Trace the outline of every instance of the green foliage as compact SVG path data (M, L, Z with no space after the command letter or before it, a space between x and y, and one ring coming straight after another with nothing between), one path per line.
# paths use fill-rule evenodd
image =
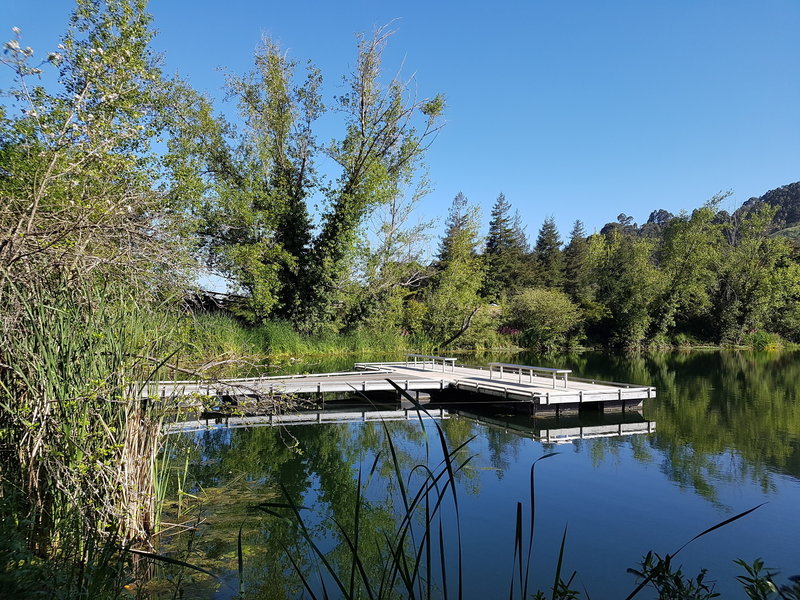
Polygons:
M507 324L523 330L523 343L528 347L543 351L550 351L565 346L570 336L581 324L581 314L579 308L571 302L566 294L557 290L534 288L525 288L510 299L505 318Z
M154 463L162 415L161 406L141 399L142 385L158 371L154 363L173 352L171 310L189 278L191 265L179 233L174 205L157 192L161 166L152 144L169 106L158 62L147 48L153 34L143 0L78 0L61 46L38 66L32 63L33 50L21 47L19 30L0 61L14 72L14 102L0 123L0 373L0 443L11 450L0 458L0 496L13 502L4 503L2 523L13 523L14 535L31 553L20 558L24 572L50 576L65 597L117 595L120 579L118 545L149 536L155 526ZM46 87L37 76L48 66L58 68L59 78ZM23 594L41 592L42 580L33 578Z
M603 317L594 327L606 329L612 344L631 347L641 345L644 341L651 322L653 304L663 284L659 272L651 260L654 244L652 240L632 237L613 232L607 236L592 236L590 240L589 255L598 288L597 300L603 307Z
M296 63L288 59L276 44L266 38L256 51L254 71L241 77L228 75L228 93L236 99L245 131L240 134L222 118L215 117L209 101L184 86L176 85L174 91L180 105L171 122L173 135L166 160L174 181L169 193L193 210L209 264L232 279L249 296L250 317L257 320L274 313L289 314L296 308L302 266L306 263L310 234L310 223L305 202L315 182L313 155L316 145L310 126L323 110L318 90L322 79L316 69L309 67L303 83L295 83Z
M527 261L528 244L517 213L513 218L510 213L511 205L501 192L493 206L484 251L485 270L486 274L482 294L487 300L498 301L504 296L510 294L523 283L528 274Z
M761 329L766 325L774 314L793 302L797 299L800 272L790 256L790 248L787 240L768 236L774 210L759 208L748 213L740 220L733 220L725 224L727 243L723 245L720 260L716 270L718 284L714 296L713 322L720 340L729 343L741 343L746 333Z
M468 329L474 316L482 304L478 293L483 283L483 267L477 252L479 244L478 232L479 224L479 213L477 207L471 207L463 194L458 194L454 199L449 212L446 232L440 243L440 248L437 266L438 270L425 294L425 310L421 330L431 339L441 344L445 344Z
M709 284L713 281L713 270L720 260L721 231L714 223L715 208L723 197L717 197L703 207L694 211L690 218L685 215L669 220L664 227L659 246L655 250L654 258L658 266L661 280L660 294L655 302L652 335L658 337L666 334L675 326L677 314L686 319L709 310L712 289Z
M337 98L338 108L345 116L347 133L341 141L331 143L326 150L326 155L340 166L341 173L336 183L325 187L328 205L323 217L319 235L313 240L308 268L308 283L299 322L304 330L312 331L335 318L339 299L337 291L341 280L348 272L348 261L353 253L357 229L370 209L396 198L402 186L412 180L418 162L438 128L444 100L438 96L431 100L418 100L408 97L406 84L396 77L385 88L380 82L382 53L392 32L378 28L371 39L361 38L356 68L349 78L350 91ZM424 115L424 122L420 128L415 127L413 119L417 113Z
M366 297L353 304L349 294L355 281L352 264L357 255L360 228L374 208L399 202L406 187L414 181L419 160L438 129L444 102L442 96L419 100L410 94L406 83L397 78L384 85L381 79L381 58L391 33L379 28L372 38L361 38L355 70L346 79L347 90L335 100L335 111L342 116L345 135L322 148L316 141L313 124L325 111L320 95L321 77L317 69L309 65L304 81L297 82L296 65L276 44L266 39L256 52L254 72L243 77L229 76L228 91L238 102L245 131L238 135L230 124L213 115L209 102L185 88L177 95L183 100L171 127L175 136L167 161L174 179L172 194L179 197L198 196L203 199L193 208L210 266L228 275L249 298L250 319L258 322L267 318L286 318L305 333L335 331L373 313L373 305L383 299ZM396 259L398 239L393 233L381 256L380 277L387 275L392 289L403 276L385 274L388 261ZM316 237L313 233L307 204L314 194L322 194L326 201ZM335 181L322 181L313 167L322 154L340 168Z
M737 576L737 580L741 583L744 590L750 600L767 600L769 597L778 592L777 586L773 583L773 578L776 574L765 568L763 560L757 559L751 564L738 558L735 562L744 569L746 574ZM791 596L782 594L783 598L791 598ZM791 592L787 588L786 592ZM794 597L798 597L796 593Z
M0 62L15 74L11 94L15 99L6 118L0 120L0 236L0 289L13 280L26 285L46 285L47 278L65 275L76 280L122 281L133 279L167 290L182 282L181 266L187 264L174 228L174 215L155 190L158 174L158 161L150 146L168 104L157 62L147 48L152 35L143 0L112 0L102 3L79 0L59 51L50 53L48 60L34 66L32 49L22 47L20 34L7 44ZM46 89L37 77L47 67L58 67L58 82Z
M589 269L589 245L583 224L580 220L576 220L570 235L569 241L564 251L564 273L565 277L564 290L572 300L582 305L590 303L593 296L593 292L591 284L591 275Z
M643 580L647 579L651 587L656 590L659 600L707 600L721 596L714 592L714 585L706 582L707 569L702 569L695 577L685 577L680 567L673 569L671 556L667 555L663 558L651 552L644 557L639 569L629 569L628 571Z
M402 331L406 306L431 275L431 269L423 265L425 251L429 241L433 221L410 223L416 205L428 192L427 181L423 180L408 200L401 191L373 213L372 220L374 227L373 235L364 240L359 247L357 269L362 280L352 283L349 290L349 305L347 309L346 323L350 326L362 327L377 332ZM414 327L421 321L416 319Z
M536 279L544 287L560 289L564 283L564 259L561 248L562 242L556 227L554 217L548 216L539 231L533 253L536 267Z

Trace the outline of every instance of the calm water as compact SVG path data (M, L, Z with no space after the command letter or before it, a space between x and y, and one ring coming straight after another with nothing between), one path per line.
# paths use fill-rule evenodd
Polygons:
M767 503L750 515L691 544L678 556L685 573L694 575L703 566L724 597L744 598L734 579L740 572L732 560L762 558L785 576L800 573L800 353L698 352L619 357L600 353L554 358L515 355L512 362L572 368L578 376L656 385L660 397L646 404L642 416L628 415L627 421L655 421L655 433L547 444L530 437L539 429L575 425L575 418L537 422L494 414L493 421L508 420L525 432L458 416L439 422L451 449L465 444L456 456L459 462L472 458L457 475L466 598L507 597L511 576L517 501L530 505L530 471L533 461L549 452L559 452L536 466L536 528L533 561L533 589L547 589L551 584L564 527L568 527L564 571L577 571L574 587L586 588L594 599L623 597L635 587L635 578L626 573L648 550L669 553L709 526L759 504ZM395 529L401 495L383 425L374 423L206 431L176 439L188 454L189 472L181 487L193 495L169 504L165 520L201 521L187 554L188 533L173 537L164 546L176 555L223 575L224 585L213 585L201 578L187 585L188 597L235 597L238 590L237 539L241 527L246 598L301 597L303 589L286 556L287 547L311 573L314 561L304 560L302 534L289 523L252 508L262 501L281 501L281 484L295 503L306 505L309 530L334 564L345 563L345 555L332 519L351 527L360 471L369 505L360 516L364 562L369 570L380 552L382 532ZM393 422L386 425L404 476L417 464L435 466L440 457L433 423ZM454 577L456 540L452 501L448 500L443 524L450 574ZM295 365L295 371L347 368L349 364L320 363L310 366ZM486 356L463 361L478 363L498 358ZM152 587L167 594L171 584Z

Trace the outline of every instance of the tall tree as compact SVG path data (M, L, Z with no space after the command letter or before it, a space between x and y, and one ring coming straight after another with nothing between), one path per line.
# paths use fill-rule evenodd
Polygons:
M791 247L785 238L769 236L775 209L762 205L744 215L735 215L725 227L727 243L722 245L721 257L716 266L718 285L713 297L714 306L713 317L718 337L722 342L741 343L747 333L755 332L765 327L774 314L781 312L788 302L793 302L797 295L799 273L796 264L791 258Z
M197 197L198 227L210 265L233 281L248 297L247 313L254 318L262 318L270 314L289 316L296 310L312 231L305 202L316 182L313 159L316 144L311 127L323 110L319 94L321 79L318 71L309 65L302 85L296 84L296 63L288 58L275 43L266 38L256 50L254 71L240 77L229 74L227 85L229 95L237 100L244 131L239 133L221 117L215 117L208 101L184 86L176 86L175 95L182 100L183 110L176 113L172 123L175 134L167 160L174 177L173 195L182 196L187 204Z
M478 254L480 240L478 234L480 219L478 208L469 204L465 196L460 193L454 199L449 211L445 234L441 241L437 265L438 272L434 277L426 299L426 312L424 316L424 330L436 344L445 345L463 334L470 326L473 318L482 304L478 293L483 283L483 273L482 262Z
M348 90L336 99L334 110L342 115L346 132L342 138L321 148L315 141L312 126L323 110L319 94L320 74L310 66L304 81L296 83L296 65L273 43L267 40L256 53L256 70L247 77L229 77L229 91L238 100L245 133L232 136L232 127L214 116L207 102L190 93L184 118L175 127L187 133L175 147L173 169L182 187L191 192L202 191L200 219L211 262L228 275L247 293L251 315L258 319L273 315L288 318L306 332L339 325L346 299L347 285L360 229L366 216L376 207L391 201L414 180L419 161L439 129L444 102L441 96L421 100L409 94L409 83L396 77L385 86L381 80L381 58L391 32L379 28L372 37L360 39L356 68L347 80ZM306 203L313 194L322 194L326 201L317 235L313 236ZM314 159L322 152L340 168L337 180L323 182L314 169Z
M591 278L589 260L589 244L582 221L576 220L570 233L570 239L564 251L564 290L573 301L584 307L592 300Z
M523 284L522 280L526 271L526 257L528 250L527 242L519 221L518 214L512 217L510 212L511 206L502 192L498 197L492 209L488 234L484 250L484 257L486 268L486 275L482 292L484 296L490 300L498 300L504 294L512 293L515 289Z
M553 216L548 216L539 231L533 255L536 267L536 277L541 286L552 288L562 288L564 280L564 261L561 248L562 243Z
M652 335L657 338L662 337L676 325L676 320L685 320L698 315L706 314L710 306L710 295L713 289L713 268L719 261L720 244L722 240L720 227L714 223L716 208L721 200L721 196L713 199L703 207L696 210L689 216L683 214L676 218L672 217L663 225L664 229L654 257L663 280L661 292L654 300Z
M345 116L347 133L341 141L331 143L326 150L327 155L341 167L341 173L336 183L326 187L328 207L323 215L320 233L312 242L301 324L304 330L311 331L335 319L341 292L340 284L348 269L348 259L352 254L358 228L371 208L391 200L413 177L419 161L439 129L444 103L442 96L421 100L409 95L409 84L396 77L385 87L380 82L382 55L392 31L381 28L369 39L360 39L356 68L349 78L349 91L338 98L338 108ZM415 120L421 116L423 121L418 128Z

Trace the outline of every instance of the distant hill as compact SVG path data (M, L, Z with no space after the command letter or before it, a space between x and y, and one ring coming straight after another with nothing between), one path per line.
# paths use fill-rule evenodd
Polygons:
M773 224L773 230L777 234L792 238L798 238L797 226L800 226L800 182L795 182L769 191L760 197L749 198L734 214L745 214L759 206L765 204L777 209Z
M731 217L742 217L763 204L777 209L770 230L771 235L785 237L793 240L794 245L800 247L800 182L794 182L769 191L759 197L754 197L747 200L731 215L726 211L720 211L717 215L715 222L720 223L727 223ZM643 237L658 238L664 228L676 215L663 209L652 211L646 223L640 226L633 222L633 218L623 213L617 216L617 220L605 224L599 232L604 235L608 235L613 231L623 234Z

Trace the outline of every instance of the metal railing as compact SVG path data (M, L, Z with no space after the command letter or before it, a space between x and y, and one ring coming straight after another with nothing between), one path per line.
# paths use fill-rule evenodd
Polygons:
M527 372L529 381L532 384L534 373L544 373L552 376L552 386L555 390L558 375L562 375L565 389L568 385L568 376L572 371L569 369L561 369L524 365L494 362L488 364L489 368L490 378L491 380L496 367L499 371L500 379L502 379L504 374L504 370L510 370L517 373L519 383L522 383L523 373Z
M432 370L437 370L438 365L441 365L441 371L445 372L449 369L452 373L455 369L455 364L456 358L430 355L414 354L406 354L405 366L408 367L412 366L417 367L421 366L423 370L426 369L428 364L430 364Z

